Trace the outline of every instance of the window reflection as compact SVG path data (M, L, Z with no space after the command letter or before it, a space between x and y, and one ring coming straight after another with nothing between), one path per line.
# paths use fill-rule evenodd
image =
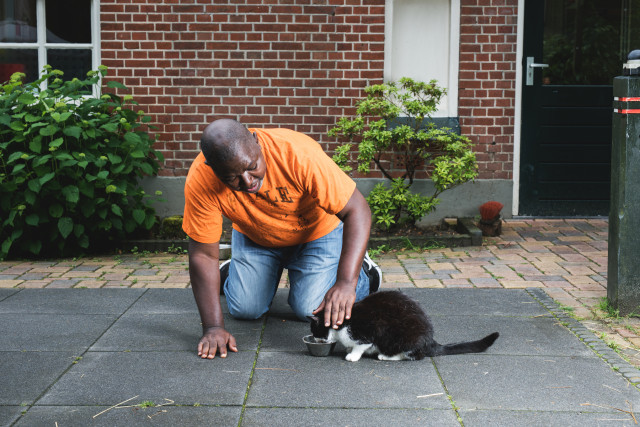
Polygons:
M626 61L627 54L639 44L640 34L637 30L640 24L640 0L545 0L544 42L543 63L549 64L548 68L543 69L543 85L611 85L614 77L620 74L622 64Z
M36 20L36 0L0 0L0 42L17 42L32 43L37 41Z
M16 72L21 72L26 74L26 79L23 81L33 81L38 79L38 55L36 49L0 49L0 83L3 83L9 80L12 74Z
M54 68L63 71L65 80L70 80L74 78L82 79L86 78L87 72L91 70L92 59L91 50L85 49L48 49L47 56L48 64Z

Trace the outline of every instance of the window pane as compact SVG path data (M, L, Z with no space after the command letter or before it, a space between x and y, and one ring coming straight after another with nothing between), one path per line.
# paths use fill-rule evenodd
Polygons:
M70 80L75 77L79 79L85 79L87 76L87 72L91 70L92 62L92 57L91 50L85 49L48 49L47 53L48 57L47 63L54 68L64 72L63 80Z
M46 0L47 43L91 43L91 19L90 12L91 0Z
M36 49L0 49L0 82L4 82L8 81L13 73L17 72L21 72L26 74L25 82L35 81L38 77L38 54Z
M0 0L0 42L30 42L32 43L37 41L36 22L36 0Z
M637 48L640 35L638 28L640 21L640 0L545 0L544 44L543 63L549 64L548 68L543 69L543 84L558 85L611 85L612 79L621 73L623 64L626 60L628 52Z

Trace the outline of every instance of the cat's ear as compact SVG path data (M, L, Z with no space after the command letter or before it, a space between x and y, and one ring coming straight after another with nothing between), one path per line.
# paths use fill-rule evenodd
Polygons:
M316 323L319 322L319 318L318 317L314 315L315 316L307 316L307 317L312 323Z

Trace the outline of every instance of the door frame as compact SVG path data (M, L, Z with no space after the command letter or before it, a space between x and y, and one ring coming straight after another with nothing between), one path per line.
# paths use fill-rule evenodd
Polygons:
M522 65L523 61L524 29L524 18L525 0L518 0L517 23L516 56L516 71L515 94L514 128L513 151L513 169L512 174L513 178L512 197L512 215L517 216L519 212L519 196L520 174L521 136L522 104L523 76L523 69Z

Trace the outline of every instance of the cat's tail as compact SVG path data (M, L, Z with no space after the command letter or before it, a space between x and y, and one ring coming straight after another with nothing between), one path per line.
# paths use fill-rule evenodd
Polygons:
M494 343L499 336L499 332L495 332L479 340L475 341L443 345L439 344L432 349L432 356L449 355L484 352Z

